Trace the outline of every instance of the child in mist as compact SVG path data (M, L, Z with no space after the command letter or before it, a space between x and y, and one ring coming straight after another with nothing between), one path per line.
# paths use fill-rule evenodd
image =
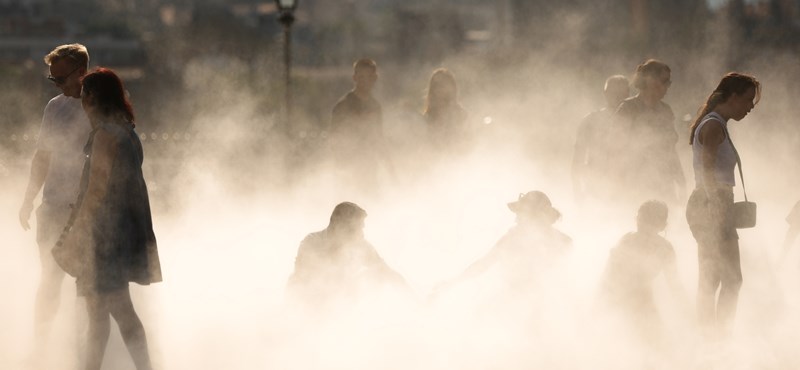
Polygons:
M328 308L337 303L351 303L362 296L363 291L384 287L397 288L402 291L407 291L408 287L403 277L387 265L375 249L364 237L364 221L367 215L365 210L352 202L344 202L337 205L332 212L328 227L321 231L309 234L301 243L295 261L295 269L287 284L287 293L290 299L314 309Z
M661 322L653 296L653 284L656 277L663 274L672 294L681 303L685 303L686 298L678 277L675 253L671 243L658 234L666 229L668 214L668 208L664 202L650 200L641 205L636 218L637 230L625 235L611 251L606 266L601 287L601 297L610 308L621 315L624 321L629 322L643 339L657 340L661 333Z
M486 255L471 265L457 277L440 285L433 293L434 297L449 288L466 280L482 274L495 266L501 269L508 277L508 284L510 289L530 290L538 284L540 279L554 268L571 249L572 239L552 225L561 217L560 212L553 207L548 196L540 191L532 191L524 194L520 194L517 201L508 203L508 208L516 214L516 223L495 245Z

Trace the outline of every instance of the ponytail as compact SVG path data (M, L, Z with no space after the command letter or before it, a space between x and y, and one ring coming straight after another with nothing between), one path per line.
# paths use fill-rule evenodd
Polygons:
M692 145L694 140L697 128L705 116L716 109L718 105L727 101L730 96L744 94L749 88L754 88L756 93L755 104L760 100L760 83L752 76L747 75L734 72L728 72L721 80L717 87L707 99L704 105L698 110L698 114L690 129L690 137L689 144Z
M693 143L697 128L705 116L711 112L715 109L717 105L723 102L727 99L722 92L714 91L707 99L705 104L699 109L695 120L690 128L690 135L689 144L692 145Z

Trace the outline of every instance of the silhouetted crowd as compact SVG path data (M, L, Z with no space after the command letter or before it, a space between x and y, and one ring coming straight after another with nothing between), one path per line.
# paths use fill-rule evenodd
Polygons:
M705 334L715 338L726 336L732 328L742 279L737 229L754 226L741 219L755 216L755 207L734 202L735 169L738 164L742 181L741 160L727 128L729 120L741 121L759 101L761 86L754 77L737 73L726 74L704 104L690 129L696 187L689 192L676 147L679 137L672 109L663 100L671 84L671 68L659 60L648 60L637 67L631 81L619 74L608 78L604 90L606 106L585 116L577 131L572 167L573 193L577 202L587 204L612 204L636 214L636 229L622 236L605 261L599 303L622 319L643 342L658 343L663 326L653 292L655 279L663 275L677 303L689 305L679 280L675 249L664 236L670 206L686 203L686 221L698 245L699 277L696 314ZM85 369L100 369L108 337L110 318L114 317L137 369L152 369L143 326L132 306L128 283L150 284L162 280L146 185L141 170L144 152L135 129L133 107L118 76L109 69L88 70L88 51L81 44L61 45L44 58L50 69L50 79L62 92L45 107L39 140L19 218L27 230L35 199L42 190L42 204L36 209L37 235L43 270L36 301L35 337L39 346L44 346L55 313L65 272L76 278L78 293L86 298L90 320L85 357ZM354 302L378 290L389 290L411 298L415 294L402 275L390 267L364 235L366 211L353 202L342 202L334 207L326 229L309 234L300 245L286 292L291 302L310 311L324 311ZM509 291L537 296L548 284L565 280L565 264L572 251L572 238L553 226L562 217L547 194L536 190L523 193L506 205L516 216L516 223L487 252L458 275L438 285L428 299L436 299L457 286L492 269L502 272ZM360 59L353 64L353 88L334 105L325 149L338 181L363 189L375 187L380 170L393 175L395 170L384 137L382 107L372 94L379 70L374 60ZM451 158L469 150L478 132L468 111L459 103L456 77L442 67L431 74L423 114L426 125L426 155L432 159ZM800 231L800 202L786 219L790 224L784 248L787 253ZM630 97L631 85L638 93Z

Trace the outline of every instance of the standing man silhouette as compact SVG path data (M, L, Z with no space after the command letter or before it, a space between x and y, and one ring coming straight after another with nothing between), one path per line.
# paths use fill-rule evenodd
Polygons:
M71 204L76 202L85 155L83 149L91 129L87 116L81 105L81 79L87 72L89 57L86 47L80 44L60 45L43 58L51 74L47 77L62 93L50 100L45 108L36 149L32 162L29 180L19 215L19 221L25 230L30 229L29 221L33 208L33 203L39 192L43 192L41 205L36 209L36 238L39 248L41 267L41 276L36 297L35 310L35 338L37 348L43 345L59 305L61 286L64 273L54 260L50 252L68 221L71 211Z

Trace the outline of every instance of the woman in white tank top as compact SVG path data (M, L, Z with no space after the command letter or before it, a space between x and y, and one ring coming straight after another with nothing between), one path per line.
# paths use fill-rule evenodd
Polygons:
M687 220L693 235L698 244L699 276L697 306L700 323L712 334L725 334L731 327L732 320L736 312L739 291L742 281L739 252L738 237L733 221L733 188L735 184L734 169L738 158L726 128L730 119L740 121L752 110L760 95L760 84L754 77L737 73L727 73L707 100L691 128L690 143L693 147L693 162L696 186L687 204ZM719 288L719 298L715 295Z

